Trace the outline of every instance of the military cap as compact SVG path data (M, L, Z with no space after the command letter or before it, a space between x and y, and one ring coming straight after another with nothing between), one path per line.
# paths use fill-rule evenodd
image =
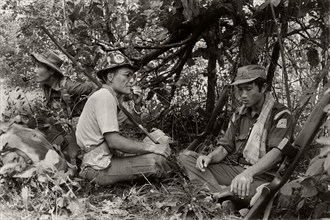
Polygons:
M265 68L259 65L246 65L248 66L239 67L237 71L237 75L234 81L231 85L236 85L251 82L258 78L262 78L266 80L267 77L266 70Z
M63 76L63 74L60 68L63 62L63 61L58 55L56 52L49 49L48 48L45 52L40 54L36 53L31 53L31 56L35 58L37 61L46 65L53 69L57 73Z

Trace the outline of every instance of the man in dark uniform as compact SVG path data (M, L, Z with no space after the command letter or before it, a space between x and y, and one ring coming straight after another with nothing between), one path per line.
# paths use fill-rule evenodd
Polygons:
M45 100L45 104L52 109L60 111L62 110L66 111L68 117L72 117L79 116L83 108L86 101L86 97L98 88L91 82L85 82L83 83L71 81L69 77L64 76L60 68L63 62L55 51L48 50L41 54L34 53L30 54L35 58L36 62L35 67L35 72L37 75L36 81L40 83L44 94Z
M290 111L283 105L275 101L271 94L265 91L267 87L266 80L266 69L258 65L250 65L238 68L237 76L232 84L237 87L238 94L243 104L233 115L228 128L224 136L218 139L216 149L207 155L201 155L195 152L190 151L186 151L181 154L178 159L191 180L198 180L207 184L211 191L216 192L221 192L226 187L230 188L230 191L242 199L249 201L256 192L256 188L262 184L271 181L277 164L281 161L283 155L282 150L291 139L293 128L293 120Z

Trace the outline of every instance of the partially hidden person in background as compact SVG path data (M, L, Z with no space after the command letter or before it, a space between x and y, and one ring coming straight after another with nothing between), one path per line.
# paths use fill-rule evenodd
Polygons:
M35 61L35 68L34 70L36 75L35 79L41 86L45 100L45 105L58 116L67 118L78 117L81 113L88 96L98 88L92 82L78 82L72 81L69 77L64 75L60 69L63 63L63 61L57 52L47 49L46 51L40 54L36 53L31 54ZM28 121L27 126L34 129L36 128L45 134L48 141L59 146L64 153L68 161L75 164L75 159L78 153L79 149L76 143L75 132L71 132L68 136L56 119L55 119L46 114L44 115L37 115Z
M111 185L121 181L130 181L145 177L164 177L170 169L169 163L167 159L171 152L169 143L155 144L150 141L142 142L127 138L121 135L119 126L126 123L133 124L121 110L123 96L131 94L136 82L135 75L136 68L129 59L120 53L113 52L108 54L99 61L97 75L103 84L102 88L91 95L88 100L79 119L76 132L77 142L83 153L83 157L80 176L99 185ZM141 95L133 95L134 106L132 114L136 121L141 121Z
M246 204L255 195L257 187L264 183L272 181L278 164L281 160L284 154L283 150L287 145L292 136L293 130L293 119L290 111L283 105L274 100L273 96L266 90L267 86L266 81L266 69L258 65L250 65L238 68L237 75L233 83L237 88L239 97L243 104L233 115L228 128L224 136L218 139L216 148L210 153L206 155L199 154L191 151L186 151L180 154L178 158L179 162L183 167L187 174L190 180L196 180L206 184L210 190L216 193L225 190L229 190Z
M97 89L96 85L91 82L77 82L70 80L70 78L64 75L60 69L60 68L63 63L63 61L56 52L48 49L43 53L40 54L34 53L31 54L36 61L35 65L36 81L41 84L42 89L44 94L45 101L45 105L53 109L68 111L69 116L74 117L80 115L87 99L85 97L89 95Z

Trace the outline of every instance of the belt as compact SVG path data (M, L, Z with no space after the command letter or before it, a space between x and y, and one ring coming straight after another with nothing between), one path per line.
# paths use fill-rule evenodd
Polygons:
M101 170L106 168L110 166L112 155L113 155L111 151L109 150L108 146L104 140L103 142L98 145L94 146L80 148L82 149L82 169L89 166L96 170Z

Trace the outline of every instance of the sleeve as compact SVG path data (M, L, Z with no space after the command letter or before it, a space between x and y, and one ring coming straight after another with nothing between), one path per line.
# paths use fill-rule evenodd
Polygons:
M73 96L77 96L88 95L93 92L97 89L96 85L92 84L94 83L88 82L81 83L79 82L74 82L70 80L68 80L65 87L66 87L69 94Z
M94 107L94 111L97 123L102 134L103 135L108 132L119 132L119 126L117 116L117 106L115 98L107 91L105 92L108 92L98 96L96 100L95 98Z
M223 137L218 139L217 143L218 147L220 145L224 147L228 153L229 154L233 153L235 150L235 132L237 124L237 113L234 113L229 123L229 125L224 136Z
M273 148L277 148L282 151L283 147L290 141L293 134L293 118L290 112L286 109L282 110L275 114L272 122L271 125L268 136L268 142L267 147L269 150Z

